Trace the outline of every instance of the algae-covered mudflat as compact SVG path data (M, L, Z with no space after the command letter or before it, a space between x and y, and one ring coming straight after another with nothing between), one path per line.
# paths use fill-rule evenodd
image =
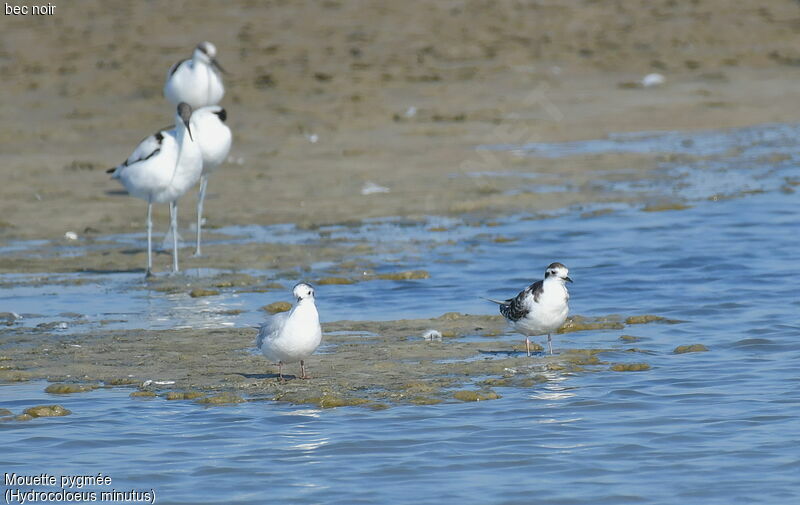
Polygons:
M288 380L278 380L276 369L253 349L253 330L232 328L161 331L123 330L90 333L70 337L48 336L33 330L15 332L14 345L4 347L0 379L7 381L46 379L54 383L46 391L55 394L83 393L95 387L121 386L138 387L133 396L146 397L149 391L168 400L186 399L227 403L249 399L268 399L328 407L355 405L382 408L397 404L430 404L455 399L473 398L465 393L476 389L478 394L494 394L490 386L526 387L549 380L548 376L610 369L601 353L644 353L622 342L609 342L609 349L565 349L556 356L528 358L519 339L499 339L504 325L501 316L477 316L449 313L435 319L388 321L344 321L325 324L325 347L309 362L314 377L305 381L288 374ZM609 317L586 321L579 317L566 323L564 332L625 328L624 318ZM437 339L423 338L427 329L436 329L441 334Z

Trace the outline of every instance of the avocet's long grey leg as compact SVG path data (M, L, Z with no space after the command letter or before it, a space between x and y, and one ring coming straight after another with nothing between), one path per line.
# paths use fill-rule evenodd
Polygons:
M173 232L172 236L173 240L173 273L179 273L178 261L178 257L177 218L177 201L171 201L170 204L170 214L171 228Z
M152 203L148 201L146 226L147 230L147 262L146 277L152 276L152 209Z
M527 335L525 340L526 346L527 356L530 357L531 357L530 343L529 338Z
M551 335L552 334L548 333L548 337L547 342L548 342L549 354L552 355L553 355L552 341Z
M200 181L200 187L197 204L197 214L196 247L195 256L197 257L201 256L201 240L202 220L203 206L206 190L208 179L206 175L202 175Z

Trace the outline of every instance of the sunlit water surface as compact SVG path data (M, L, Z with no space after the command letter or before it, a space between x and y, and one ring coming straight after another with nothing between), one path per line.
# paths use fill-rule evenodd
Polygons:
M432 278L418 281L372 281L317 289L323 320L431 317L450 311L491 314L494 309L478 296L508 297L539 275L548 262L560 260L571 268L572 312L585 315L656 314L685 322L673 325L655 324L555 336L555 347L611 348L600 357L609 362L646 361L652 369L642 372L598 372L559 376L528 389L496 388L503 398L486 402L397 407L379 412L353 407L325 411L263 401L210 409L188 402L128 399L128 390L101 390L70 396L48 395L42 383L0 385L0 407L16 412L33 405L57 402L74 412L67 417L0 423L0 471L24 474L109 474L117 490L155 490L157 503L417 503L670 504L795 503L800 497L800 279L798 209L795 136L775 125L759 129L620 137L596 142L509 147L539 156L610 150L701 150L712 159L697 165L665 165L664 169L681 175L692 209L651 213L627 208L589 218L572 209L550 218L515 216L487 226L465 220L433 218L425 222L375 221L358 228L332 227L323 233L387 245L369 259L387 270L427 269ZM29 314L15 324L65 323L53 331L72 333L94 328L155 328L257 324L263 316L257 307L286 297L286 293L224 293L204 299L146 291L135 274L69 274L91 280L87 285L63 286L56 282L17 287L0 296L3 310ZM319 240L318 232L242 227L228 230L235 240ZM672 354L677 344L706 344L709 353ZM764 192L719 199L714 180L729 193L758 190ZM634 345L620 342L622 333L642 337ZM317 265L309 275L322 276L328 265ZM769 163L762 156L770 153L782 154ZM223 315L228 308L242 310L241 314ZM633 345L647 354L624 352ZM427 232L433 225L448 231Z

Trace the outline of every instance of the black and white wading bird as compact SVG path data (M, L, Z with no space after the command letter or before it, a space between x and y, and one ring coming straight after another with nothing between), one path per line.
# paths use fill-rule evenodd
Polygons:
M301 372L300 378L305 379L311 378L306 374L304 360L313 354L320 344L321 340L321 330L318 313L315 304L314 290L312 286L306 283L299 283L293 289L293 293L296 299L296 305L289 311L272 315L269 320L260 326L255 344L270 361L277 362L279 369L279 379L283 379L282 370L282 365L300 362Z
M565 282L571 282L566 265L556 262L547 267L543 280L537 281L520 292L516 297L502 301L487 299L499 305L499 311L505 318L517 331L525 336L527 355L531 356L529 336L547 334L549 353L553 354L551 333L559 328L565 322L569 309L568 305L569 295Z
M157 203L170 203L171 228L177 229L177 200L197 182L203 169L203 161L200 149L192 134L190 123L192 116L192 107L184 102L177 106L175 128L159 131L141 141L126 161L107 171L113 174L112 178L118 179L130 195L147 201L147 263L146 276L150 277L152 269L152 204ZM178 272L178 252L177 235L173 233L173 274Z
M225 109L217 105L212 105L195 110L191 117L191 126L192 134L199 147L203 161L197 204L196 243L195 257L201 256L201 238L203 219L203 207L206 191L209 176L226 160L230 151L232 140L232 132L225 123L228 114ZM174 240L176 232L171 226L167 236L167 240Z
M195 109L219 103L225 92L221 74L225 71L215 58L217 53L215 46L209 42L201 42L195 49L191 58L182 60L175 64L169 69L163 91L166 98L172 104L183 102L187 103Z

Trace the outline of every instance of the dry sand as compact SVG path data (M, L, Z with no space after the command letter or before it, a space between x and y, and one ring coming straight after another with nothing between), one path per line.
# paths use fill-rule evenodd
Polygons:
M172 120L172 112L160 94L166 71L172 63L188 55L195 43L206 38L218 44L220 61L230 70L224 101L236 139L232 155L242 163L225 166L212 180L206 209L210 226L250 223L326 223L371 217L482 212L486 214L550 209L625 195L595 195L584 191L505 198L499 195L520 180L454 177L467 172L505 170L543 174L542 183L580 184L605 176L602 171L623 165L646 174L656 165L652 157L546 160L474 152L477 145L596 138L618 131L712 128L795 120L798 97L800 11L795 1L739 2L728 0L595 2L571 0L527 2L498 1L393 2L341 1L138 2L87 0L61 3L52 17L2 17L0 33L0 81L5 99L0 104L0 170L4 176L0 202L0 238L56 238L69 231L103 234L143 230L144 203L119 194L121 188L102 171L125 158L141 138ZM640 90L625 86L656 70L668 78L664 87ZM369 181L391 188L391 193L361 196L360 189ZM185 225L192 219L194 197L184 199L180 221ZM165 222L166 209L157 209L157 223Z

